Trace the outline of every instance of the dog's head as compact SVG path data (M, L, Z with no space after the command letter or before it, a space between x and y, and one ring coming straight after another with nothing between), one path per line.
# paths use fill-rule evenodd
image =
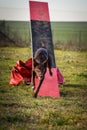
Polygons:
M34 69L37 76L41 79L42 78L44 73L45 73L46 69L46 66L45 65L48 61L48 53L46 49L44 48L39 48L36 52L34 58Z
M41 65L42 64L46 63L48 59L48 53L46 49L44 48L41 48L37 49L37 50L35 54L34 59L37 63Z

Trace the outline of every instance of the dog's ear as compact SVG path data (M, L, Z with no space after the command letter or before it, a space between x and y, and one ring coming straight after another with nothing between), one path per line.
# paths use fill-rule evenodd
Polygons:
M44 41L41 41L41 44L42 48L46 48L45 43Z

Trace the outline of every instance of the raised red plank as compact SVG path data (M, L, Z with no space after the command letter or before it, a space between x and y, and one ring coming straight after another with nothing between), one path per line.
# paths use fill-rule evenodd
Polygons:
M49 12L48 7L48 3L46 2L41 2L31 1L29 2L30 12L30 20L34 20L43 21L50 21Z
M41 2L31 1L29 2L30 14L31 29L32 43L32 51L33 55L32 60L37 49L42 47L41 43L44 42L45 46L48 51L52 61L52 68L53 74L52 78L49 74L48 69L45 75L45 78L43 82L39 91L38 96L45 96L58 97L56 98L60 97L58 82L56 66L54 53L54 49L53 45L52 36L50 20L49 14L48 3L46 2ZM35 92L37 88L39 83L39 79L37 77L35 80L35 89L36 87Z

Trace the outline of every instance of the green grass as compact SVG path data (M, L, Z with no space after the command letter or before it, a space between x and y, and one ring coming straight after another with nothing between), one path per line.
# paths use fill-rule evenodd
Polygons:
M83 44L87 43L87 36L86 38L87 32L87 22L54 22L50 24L52 25L53 39L54 43L57 43L59 41L62 43L68 43L73 42L71 43L78 44L76 43L82 44L83 42Z
M87 130L87 59L87 52L65 51L55 50L56 63L59 68L60 68L65 79L65 84L60 86L59 85L61 97L60 98L44 97L38 97L37 99L33 98L33 92L31 86L26 86L23 81L23 83L18 86L10 86L9 83L11 71L12 67L16 64L16 61L20 59L24 61L31 57L31 50L28 48L14 48L9 47L4 48L0 48L0 130L52 130Z
M76 48L82 50L87 50L87 22L51 22L51 26L53 39L53 44L54 42L55 47L60 48L68 48L68 50L72 49L75 50ZM0 30L1 30L5 33L12 39L17 42L17 45L24 46L28 46L31 41L30 38L31 40L30 31L30 22L28 21L0 21ZM69 47L71 46L71 48ZM71 45L72 44L72 47Z

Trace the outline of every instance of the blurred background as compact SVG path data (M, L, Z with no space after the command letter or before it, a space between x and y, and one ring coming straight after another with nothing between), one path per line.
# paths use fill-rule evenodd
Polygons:
M85 0L76 0L78 1L72 0L74 1L68 0L54 0L56 1L48 0L40 0L38 1L48 2L49 10L51 25L53 40L54 47L58 49L79 50L87 50L87 7L87 1ZM29 1L27 0L17 0L13 1L9 0L0 0L0 46L13 46L26 47L30 47L31 45L30 25L29 14ZM36 0L32 0L34 1Z

